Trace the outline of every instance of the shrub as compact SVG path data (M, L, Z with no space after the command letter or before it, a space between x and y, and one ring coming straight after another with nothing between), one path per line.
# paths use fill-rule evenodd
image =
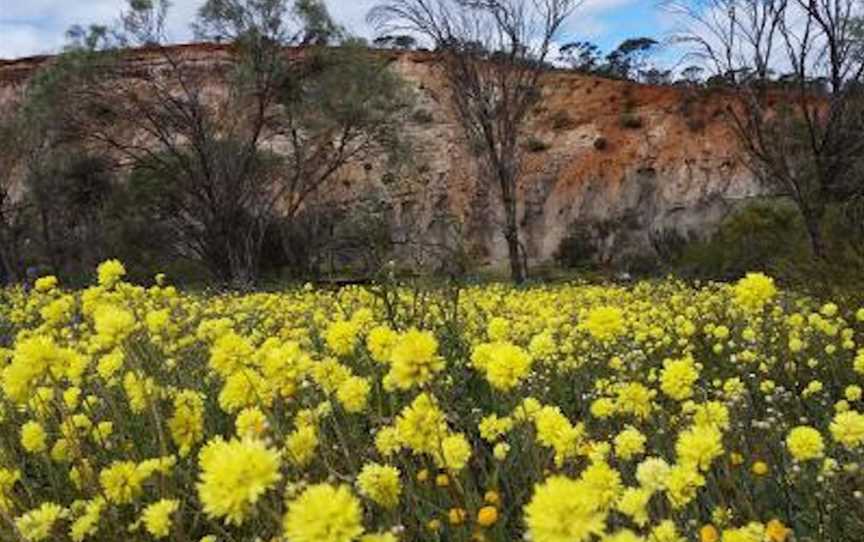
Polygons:
M598 251L593 239L593 234L590 227L586 224L582 223L576 223L570 226L569 232L561 241L555 253L554 258L559 265L565 268L572 269L582 269L594 267L594 260Z
M721 224L715 233L705 240L698 240L684 247L675 266L677 270L686 276L713 279L725 279L738 277L749 271L768 271L781 260L791 257L800 257L807 254L807 245L804 231L796 210L788 205L765 203L756 203L736 211Z
M525 148L530 152L535 153L544 152L549 149L551 145L544 141L534 136L528 138L525 144Z
M427 110L423 109L417 109L412 113L411 117L414 122L421 125L430 124L434 121L434 117L432 113Z
M634 113L630 112L626 112L621 115L619 119L621 126L628 129L639 129L643 127L643 119L638 115Z
M605 150L608 146L608 141L604 136L599 136L594 140L593 145L596 150L600 151Z
M741 209L729 216L712 236L705 240L679 243L674 250L667 251L665 260L673 261L672 269L687 277L723 280L739 277L750 271L763 271L800 290L822 297L832 296L864 302L864 238L858 225L838 208L831 208L822 230L827 246L828 258L822 262L812 256L806 232L799 214L790 204L780 203L757 202Z
M559 131L569 130L575 127L576 124L572 117L565 111L559 111L552 115L552 129Z

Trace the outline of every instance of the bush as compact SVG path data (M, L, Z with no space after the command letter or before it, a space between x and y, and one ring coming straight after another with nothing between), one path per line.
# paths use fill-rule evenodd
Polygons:
M636 277L647 277L659 274L662 270L662 262L657 256L646 252L635 252L622 257L617 267Z
M431 112L424 109L416 109L411 116L413 121L418 124L429 124L434 121L434 117Z
M608 141L604 136L599 136L594 140L593 145L596 150L600 151L605 150L608 146Z
M628 112L622 114L619 119L622 127L629 129L639 129L643 127L643 119L639 116L634 113Z
M756 203L735 212L725 220L709 239L690 243L682 249L675 267L678 272L690 277L722 280L741 276L749 271L770 271L780 260L807 255L806 235L797 212L792 206L766 203Z
M560 243L555 253L554 259L560 266L570 269L589 269L595 266L594 258L596 257L598 251L593 239L593 234L590 227L587 224L579 223L571 225L570 230Z
M860 302L864 301L864 238L857 224L837 208L830 209L823 225L823 235L827 244L828 258L822 262L814 258L810 248L808 236L798 212L791 204L758 202L741 209L726 219L709 239L681 244L673 251L666 252L674 271L686 277L719 280L733 279L753 271L762 271L795 288L821 297L835 297Z
M544 141L536 137L532 136L528 138L525 144L525 148L530 152L535 153L544 152L549 149L551 145Z
M569 130L575 127L576 124L572 117L565 111L557 111L552 117L552 128L557 131Z

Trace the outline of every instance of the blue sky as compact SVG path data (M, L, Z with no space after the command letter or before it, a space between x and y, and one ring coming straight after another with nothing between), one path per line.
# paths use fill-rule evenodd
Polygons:
M55 52L63 46L65 29L74 24L109 23L116 19L124 0L0 0L0 58L11 58ZM670 28L667 16L655 7L655 0L585 0L583 6L573 15L561 37L562 42L573 40L592 40L606 50L613 48L625 37L646 36L661 40ZM378 0L326 0L333 17L356 34L369 36L371 31L364 22L365 13ZM201 0L174 0L169 27L172 41L189 41L188 24Z

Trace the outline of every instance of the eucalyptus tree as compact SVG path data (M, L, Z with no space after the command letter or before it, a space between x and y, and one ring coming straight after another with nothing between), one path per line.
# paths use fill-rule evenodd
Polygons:
M87 137L121 168L132 172L130 182L146 186L154 218L172 229L175 249L202 262L220 281L244 286L257 280L264 241L276 223L292 221L309 196L337 179L349 164L386 149L395 134L395 123L407 100L402 84L383 61L358 48L330 18L323 3L316 0L208 0L200 8L193 26L198 39L221 44L212 54L198 55L194 48L170 46L165 26L169 4L166 0L129 0L113 50L118 60L102 68L99 79L90 79L69 90L79 107L67 112L71 124L86 128Z
M477 149L481 164L482 183L497 190L504 217L503 234L507 245L511 279L518 283L526 280L527 256L520 240L518 212L520 195L519 186L523 176L521 142L531 110L541 96L544 74L549 68L547 61L565 22L580 2L576 0L383 0L369 12L368 18L383 34L404 33L414 35L433 46L439 54L440 62L462 128L473 149Z
M677 37L678 42L688 47L688 53L710 71L714 82L721 81L728 89L726 115L745 152L748 165L776 195L787 197L794 202L807 229L813 253L819 260L827 257L823 229L828 209L836 205L849 213L856 213L859 225L864 193L864 36L862 32L862 3L856 0L674 0L665 4L684 24L684 29Z

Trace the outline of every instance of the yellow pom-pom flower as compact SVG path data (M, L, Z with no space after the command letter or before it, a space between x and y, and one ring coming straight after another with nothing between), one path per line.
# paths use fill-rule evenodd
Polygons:
M606 514L599 509L593 494L585 483L560 476L555 476L536 486L531 500L524 508L525 523L532 540L536 542L582 542L590 540L604 532Z
M279 453L268 448L263 441L254 439L224 441L219 437L207 443L201 451L199 456L200 476L197 488L204 512L211 518L224 518L225 523L239 525L246 519L259 499L281 479Z
M372 463L364 466L357 478L357 487L361 495L365 496L381 506L388 509L394 508L398 504L401 491L400 472L396 467Z
M353 542L365 531L362 525L362 513L359 501L347 486L334 487L328 484L319 484L308 487L299 497L288 504L288 509L283 519L284 535L292 542Z
M33 421L27 421L21 428L21 443L24 449L31 453L41 453L47 449L47 436L43 427L39 422Z
M434 336L431 332L411 329L399 337L390 354L391 369L384 382L389 383L399 389L409 389L413 387L422 385L430 381L434 375L444 369L445 365L444 359L438 355L438 343Z
M179 500L163 499L148 506L142 513L141 520L148 533L158 540L166 537L170 534L172 526L172 516L179 508Z
M795 460L803 461L818 459L824 456L824 442L821 434L815 429L809 426L797 426L790 431L786 439L786 444L789 451Z
M98 279L99 285L108 288L113 286L126 274L126 270L124 266L119 260L111 259L100 264L97 269Z
M748 273L745 277L739 280L733 288L734 294L734 300L737 305L746 311L751 313L759 311L763 308L765 304L775 297L777 290L773 279L761 273Z
M51 540L55 538L52 535L57 521L68 516L68 511L59 505L51 502L47 502L42 504L39 508L32 510L15 519L15 527L27 542L40 542L44 540Z
M854 410L838 413L834 418L829 427L833 439L841 444L848 449L854 449L860 447L864 442L864 415Z

